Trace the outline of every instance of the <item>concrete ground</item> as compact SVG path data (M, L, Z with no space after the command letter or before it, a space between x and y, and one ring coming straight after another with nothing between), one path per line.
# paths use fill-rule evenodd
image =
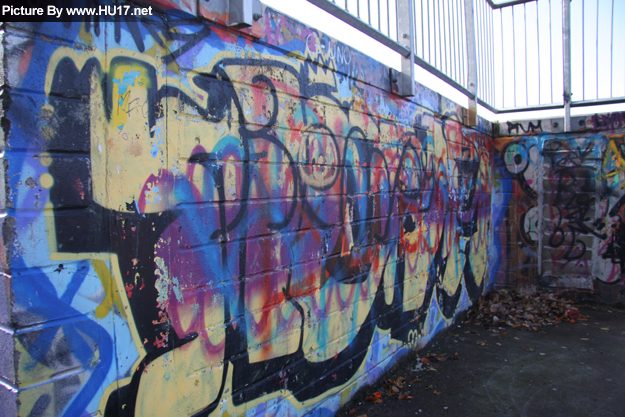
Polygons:
M490 329L480 325L457 322L445 334L419 353L422 358L429 354L445 354L443 363L430 356L430 364L423 365L416 354L409 354L375 386L366 388L339 412L337 416L397 417L412 416L550 416L602 416L625 416L625 310L603 305L588 304L578 306L583 319L574 323L563 323L542 327L539 332L529 332L507 327ZM381 393L378 404L372 401L375 392Z

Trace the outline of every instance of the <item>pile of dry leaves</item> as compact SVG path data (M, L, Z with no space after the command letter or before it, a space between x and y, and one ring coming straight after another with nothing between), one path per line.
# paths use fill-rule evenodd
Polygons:
M376 392L371 396L366 397L365 400L374 402L375 403L381 403L383 402L382 398L383 394L390 397L398 393L398 398L401 400L414 398L406 392L401 392L408 387L405 387L408 383L405 378L400 376L396 379L390 379L384 382L384 384L387 389L385 393ZM417 380L411 381L411 383L420 382L420 379L415 379Z
M555 293L536 293L532 295L525 295L508 290L490 291L480 298L475 308L469 311L467 315L467 322L480 323L489 326L501 326L506 325L527 330L536 330L542 326L567 321L574 323L578 320L588 320L582 317L572 301L560 298Z

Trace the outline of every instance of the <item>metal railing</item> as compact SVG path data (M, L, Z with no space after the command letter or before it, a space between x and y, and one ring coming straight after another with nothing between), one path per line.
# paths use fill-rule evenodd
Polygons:
M414 56L414 63L435 75L467 96L471 107L476 102L495 113L564 108L589 105L625 103L625 55L620 44L615 53L615 40L625 40L625 25L615 24L615 16L625 17L625 0L519 0L495 3L491 0L307 0L336 16L405 57ZM412 2L413 26L407 31L400 23L408 2ZM412 43L404 42L408 32L411 36Z

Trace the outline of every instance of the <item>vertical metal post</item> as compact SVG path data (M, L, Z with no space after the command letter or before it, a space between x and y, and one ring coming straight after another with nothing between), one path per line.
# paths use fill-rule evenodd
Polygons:
M552 22L552 11L551 0L549 0L549 39L550 53L549 55L550 59L550 63L549 67L551 76L550 81L550 103L553 103L553 45Z
M420 57L424 59L425 61L425 26L423 22L424 22L424 14L423 1L425 0L421 0L421 15L420 13L421 21L420 27L421 29L421 43L422 47ZM428 44L429 42L429 36L428 38Z
M527 37L527 20L526 3L523 3L524 15L524 41L525 63L525 90L526 100L525 105L529 107L530 106L529 101L529 93L528 72L527 49L528 48Z
M467 54L467 66L468 90L474 96L469 98L468 114L465 123L470 126L477 126L477 69L476 46L475 21L474 9L473 4L473 0L465 0L465 24L466 32Z
M459 34L457 32L457 10L456 3L452 1L451 3L452 13L452 21L451 28L452 34L450 35L453 47L453 78L460 83L461 82L458 76L458 66L457 43L457 39L459 38Z
M516 38L515 21L514 6L511 7L512 15L512 44L513 66L513 78L514 82L512 87L513 89L513 104L516 109L517 105L517 87L516 64Z
M563 88L563 96L565 113L564 118L564 131L569 132L571 128L571 116L570 112L571 104L571 91L572 87L571 82L571 42L570 38L571 32L571 25L570 0L562 0L563 20L563 79L564 83Z
M402 64L401 62L402 73L400 78L397 83L398 90L398 94L405 97L415 95L414 76L414 67L415 63L414 52L414 21L413 0L399 0L397 6L397 24L399 31L399 37L398 42L410 51L406 56L402 56Z
M387 33L390 38L390 1L391 0L387 0L386 2L387 10Z
M610 98L614 97L613 96L613 65L614 51L613 47L614 43L614 0L612 0L611 24L610 49Z
M596 83L596 99L599 99L599 52L598 54L599 46L599 6L600 0L597 0L596 19L596 71L595 75Z
M501 103L501 107L504 108L505 106L505 94L504 90L506 85L505 82L505 62L503 32L504 34L503 19L503 9L499 9L500 23L500 28L501 50L501 72L502 76L501 95L502 99Z
M541 103L541 73L540 52L540 45L541 41L540 34L540 21L539 17L540 15L539 4L537 1L536 5L537 21L537 45L538 67L538 100L537 104L540 105ZM525 87L529 90L529 85Z
M585 101L585 70L586 66L585 51L585 43L586 39L585 32L585 2L586 1L582 0L582 64L583 62L582 69L582 100Z

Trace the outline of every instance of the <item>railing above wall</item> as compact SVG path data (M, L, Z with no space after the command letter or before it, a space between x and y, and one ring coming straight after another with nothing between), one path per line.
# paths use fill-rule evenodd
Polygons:
M476 94L469 90L467 68L467 44L465 40L464 0L448 0L444 19L434 6L435 0L413 0L414 26L412 30L414 63L423 68L466 95L470 99L476 100ZM412 52L399 42L405 36L400 31L397 24L397 10L401 9L401 3L407 3L411 0L307 0L347 23L396 52L405 58ZM436 26L425 16L437 17L445 26ZM446 53L443 61L443 49Z
M337 17L406 58L413 54L414 63L433 74L468 97L471 108L476 102L495 113L543 110L620 103L625 103L625 55L615 53L615 40L625 39L625 27L615 24L615 16L625 18L625 2L613 0L517 0L504 2L488 0L307 0ZM412 30L403 29L398 22L407 9L405 3L412 3ZM412 51L404 40L407 35L412 37Z

